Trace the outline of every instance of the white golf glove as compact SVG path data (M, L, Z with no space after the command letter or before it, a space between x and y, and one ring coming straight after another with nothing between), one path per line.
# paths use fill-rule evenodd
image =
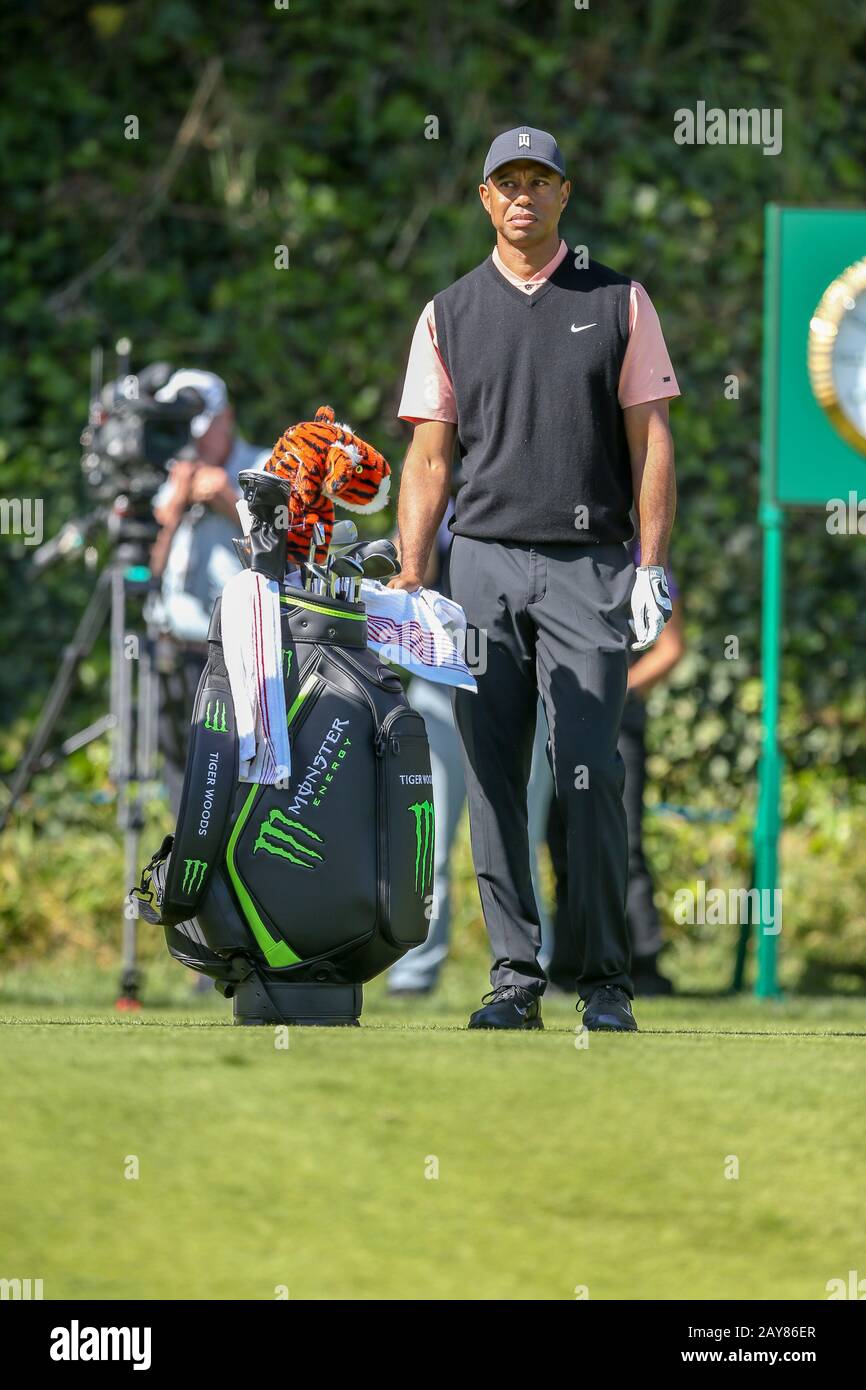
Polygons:
M633 621L629 623L637 640L630 645L633 651L647 650L657 640L672 612L672 608L664 568L658 565L637 567L631 599Z

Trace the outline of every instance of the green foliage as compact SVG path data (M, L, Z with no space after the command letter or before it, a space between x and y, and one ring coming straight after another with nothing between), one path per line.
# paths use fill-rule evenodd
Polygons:
M684 594L689 652L669 688L654 694L652 798L738 809L753 783L758 752L760 564L757 500L763 204L768 200L841 203L861 201L866 142L864 13L849 0L826 13L796 0L691 6L672 0L590 7L448 0L437 6L349 0L338 9L296 3L286 10L245 0L222 9L191 0L72 7L57 0L9 10L3 20L5 119L1 127L5 333L0 349L0 492L44 498L46 535L91 504L79 471L77 438L87 413L89 350L130 334L137 365L161 357L212 367L228 379L244 434L264 444L326 399L398 465L409 433L395 416L412 329L425 300L487 254L491 236L475 191L491 134L521 119L556 131L575 184L562 234L645 284L660 312L684 398L672 407L681 491L672 562ZM866 655L858 625L866 559L857 538L828 537L822 513L805 510L788 525L782 736L789 765L812 795L822 771L842 796L865 771ZM0 617L0 717L6 730L0 765L12 770L94 578L74 563L35 581L26 547L5 537ZM783 109L785 146L776 158L750 146L680 147L672 139L675 109L698 102ZM98 649L63 720L64 734L93 718L105 703L106 656ZM171 150L208 62L221 65L189 143ZM739 636L739 660L723 657L727 635ZM289 270L275 270L275 248L289 248ZM123 136L128 115L139 117L139 139ZM739 379L739 400L724 396L729 374Z

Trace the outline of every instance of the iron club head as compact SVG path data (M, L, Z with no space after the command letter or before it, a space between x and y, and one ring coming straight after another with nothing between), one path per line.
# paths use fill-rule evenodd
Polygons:
M324 545L326 534L326 529L323 522L317 520L313 525L306 567L305 588L312 589L313 566L317 549Z
M336 597L336 586L339 581L356 579L362 576L363 572L361 564L353 558L347 555L333 555L329 558L328 573L330 577L331 593Z
M344 519L335 523L332 532L330 546L330 551L343 550L357 543L358 537L357 525L350 519Z

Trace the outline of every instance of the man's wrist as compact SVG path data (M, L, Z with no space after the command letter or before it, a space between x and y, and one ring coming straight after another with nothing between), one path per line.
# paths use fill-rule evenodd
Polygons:
M171 526L178 526L189 507L191 500L187 497L183 497L172 501L165 509L165 524Z
M237 503L241 500L242 494L229 482L224 494L226 509L229 515L232 519L236 517L237 513Z
M401 565L401 574L407 575L418 579L419 583L423 582L423 579L427 571L427 563L419 565L414 560L398 553L398 557Z

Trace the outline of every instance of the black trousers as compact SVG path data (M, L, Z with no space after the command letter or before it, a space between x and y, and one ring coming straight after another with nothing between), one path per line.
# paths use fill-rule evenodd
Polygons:
M655 960L663 944L663 938L654 898L654 884L643 846L643 821L646 772L646 708L639 696L629 696L626 701L618 744L625 766L624 802L628 832L628 873L627 916L634 966ZM552 798L548 817L547 840L555 876L556 896L553 951L549 967L550 978L566 987L572 987L579 965L576 944L569 925L567 884L568 870L565 832L555 798Z
M467 655L477 681L478 692L454 691L454 713L462 747L473 857L484 918L493 951L492 985L517 984L541 995L547 979L538 962L540 930L530 871L526 794L540 691L549 726L548 756L566 839L568 910L578 962L577 986L586 999L599 984L617 984L632 994L626 903L628 844L623 800L624 764L616 745L626 688L629 600L635 571L626 546L538 545L484 541L456 535L449 555L452 596L464 608L469 626Z

